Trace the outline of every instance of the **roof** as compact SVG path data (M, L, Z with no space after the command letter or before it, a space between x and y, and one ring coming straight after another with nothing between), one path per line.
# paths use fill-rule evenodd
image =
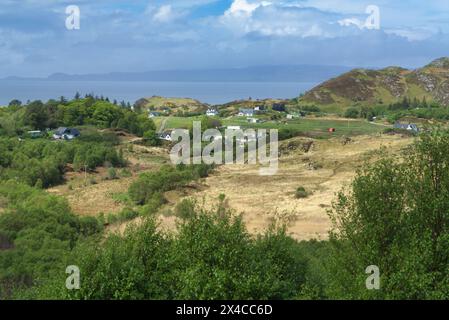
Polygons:
M394 128L401 129L417 131L419 131L419 129L417 125L415 124L406 124L397 122L397 123L394 124Z
M240 109L239 111L243 113L254 113L254 110L252 109Z
M61 136L65 134L68 128L64 127L59 127L55 132L56 135L61 135Z
M80 135L80 131L78 129L74 128L59 127L55 132L55 135L61 136L66 135L73 135L75 136Z
M163 132L162 131L161 136L166 136L167 135L171 136L172 132L173 131L167 130Z

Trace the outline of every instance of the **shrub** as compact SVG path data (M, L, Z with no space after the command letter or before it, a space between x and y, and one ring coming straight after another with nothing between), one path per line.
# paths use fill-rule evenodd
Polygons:
M107 178L110 180L113 180L118 178L116 170L114 167L112 167L108 169L108 174Z
M296 198L299 199L303 198L307 198L309 195L305 189L304 187L298 187L295 193Z
M344 116L346 118L351 118L355 119L359 117L359 110L356 108L353 107L349 108L345 111Z
M176 216L182 219L188 219L193 217L195 210L196 203L191 200L187 199L183 199L175 208L175 212Z
M209 171L210 166L204 165L200 165L198 166L180 166L174 167L166 166L161 168L159 172L154 172L144 173L140 175L138 180L131 185L128 191L131 199L137 204L145 204L150 201L150 200L154 194L161 193L181 187L192 180L205 176Z
M449 222L449 173L447 169L449 162L447 155L449 151L449 132L439 130L421 135L419 140L408 150L406 156L400 161L394 158L384 158L372 164L367 164L359 173L352 184L350 190L342 191L335 202L331 214L333 228L331 233L332 253L330 271L333 275L330 279L328 295L342 299L447 299L449 295L447 283L449 276ZM366 278L365 269L373 264L381 270L381 290L366 290L365 284Z

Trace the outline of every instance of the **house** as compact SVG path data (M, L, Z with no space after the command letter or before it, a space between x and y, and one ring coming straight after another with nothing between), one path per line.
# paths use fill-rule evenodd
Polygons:
M241 130L241 127L239 126L227 126L227 130Z
M160 117L161 115L161 113L159 112L150 112L149 114L149 118L151 118Z
M419 132L419 129L417 125L415 124L404 124L397 122L394 124L394 128L397 129L399 129L411 131L417 133Z
M286 118L290 120L297 119L295 118L299 118L301 117L300 114L294 113L292 114L287 114Z
M329 128L328 131L330 133L335 133L336 131L336 129L334 128Z
M243 117L244 116L249 117L253 117L254 115L254 110L252 109L240 109L238 115L239 116Z
M208 109L206 113L207 116L218 116L219 114L219 112L215 109Z
M266 110L264 109L266 108L262 105L257 105L256 107L255 105L254 111L258 111L258 112Z
M172 109L166 106L164 106L160 109L164 112L163 113L169 114L171 110Z
M34 139L42 137L42 131L38 130L34 131L28 131L27 134L30 138Z
M56 140L72 140L80 136L80 133L78 129L72 128L60 127L54 132L53 137Z
M171 137L172 132L170 131L165 131L159 135L159 139L167 141L173 141L172 136Z

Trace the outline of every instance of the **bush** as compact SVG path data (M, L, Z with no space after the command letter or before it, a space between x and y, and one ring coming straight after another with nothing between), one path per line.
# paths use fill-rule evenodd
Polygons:
M35 293L37 298L82 299L214 299L294 299L300 287L305 283L306 261L298 249L296 242L287 236L284 229L271 228L268 232L256 238L250 236L245 229L240 217L234 217L231 212L217 208L211 212L196 207L190 218L185 220L179 225L179 232L172 236L167 236L157 228L157 224L153 218L147 218L141 226L128 228L124 236L111 235L101 244L93 242L79 245L71 255L70 261L77 261L84 274L81 289L72 291L65 290L64 273L60 273L57 278L45 282Z
M438 130L421 136L419 141L408 151L402 162L389 157L367 166L357 176L348 191L340 193L331 213L333 228L331 233L332 255L330 271L333 275L330 279L328 293L331 297L347 299L449 299L447 281L449 277L449 215L449 174L448 170L449 136L448 132ZM372 265L378 266L381 273L381 290L366 290L365 281L367 277L363 270Z
M356 108L350 107L352 108L349 108L345 111L344 116L346 118L350 118L355 119L359 117L359 110Z
M108 169L108 174L107 178L110 180L114 180L118 178L116 170L114 167L112 167Z
M149 130L144 133L143 138L144 144L150 146L159 146L163 143L162 142L155 130Z
M161 193L180 187L193 180L204 176L208 174L210 166L206 165L200 165L196 166L180 166L174 167L166 166L161 168L159 172L154 172L144 173L140 175L138 180L131 185L128 191L131 199L137 204L142 205L148 203L154 194Z
M175 209L175 212L176 216L182 219L188 219L193 217L195 210L196 203L191 200L185 199L178 203Z
M46 193L40 190L12 181L0 183L0 195L8 200L5 211L0 214L0 241L10 243L11 250L0 250L0 299L10 298L11 292L20 288L24 288L34 285L37 280L50 275L53 270L64 267L64 261L70 251L81 239L97 234L102 230L100 225L92 218L79 218L72 213L66 200Z
M295 193L296 198L299 199L303 198L307 198L309 195L305 189L304 187L298 187Z

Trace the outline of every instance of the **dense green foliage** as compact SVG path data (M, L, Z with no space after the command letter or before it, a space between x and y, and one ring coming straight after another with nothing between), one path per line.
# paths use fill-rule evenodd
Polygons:
M359 174L353 183L351 191L340 193L333 212L334 229L331 235L334 251L332 258L329 288L330 295L345 298L419 299L449 299L449 160L447 156L449 152L449 136L447 132L436 131L425 135L407 152L405 162L387 158L365 168ZM381 290L367 291L364 283L365 275L362 270L371 265L379 266L381 274Z
M19 101L13 101L8 108L0 110L0 239L0 298L67 299L449 299L449 133L438 130L421 135L416 143L404 153L404 159L386 158L363 167L349 188L340 192L330 213L333 225L329 241L298 242L287 235L284 223L276 220L270 228L257 236L249 235L241 216L229 210L224 196L220 196L218 203L213 209L185 199L176 207L175 213L179 220L176 232L161 231L153 215L165 201L164 193L186 185L209 174L211 166L163 166L160 171L141 174L124 195L128 206L118 214L91 218L79 218L72 213L66 200L39 189L62 183L64 171L71 166L76 170L89 170L101 165L109 166L108 179L117 179L118 172L113 168L124 165L124 159L116 147L118 140L116 134L102 133L89 127L122 129L143 136L146 144L157 143L152 121L129 110L125 102L120 106L89 96L68 102L64 99L45 103L33 102L25 106ZM44 129L61 125L70 126L88 125L77 140L56 142L45 139L18 139L26 129ZM392 115L440 109L432 106L412 108L415 102L405 101L401 104L358 111L358 116L370 118L383 111ZM123 235L103 233L103 225L132 219L144 215L142 224L131 225ZM79 266L81 273L81 289L72 291L65 289L68 265ZM365 269L372 264L380 268L381 290L367 290ZM280 139L286 139L300 133L290 128L279 132ZM203 117L204 126L211 128L222 124ZM308 196L307 190L299 186L295 195L299 198Z
M126 162L109 142L97 142L101 137L91 137L87 135L81 140L69 142L55 142L43 139L33 140L20 140L13 138L0 138L0 179L5 180L12 179L32 186L49 187L63 182L63 175L67 164L73 164L75 170L86 169L94 169L98 166L102 165L106 162L114 166L123 166Z
M192 180L200 178L207 177L211 167L202 163L201 165L189 166L180 165L176 167L168 166L164 166L157 172L149 172L141 174L138 180L131 185L129 189L129 197L137 204L147 204L152 200L160 198L161 193L171 190L184 185Z
M67 202L62 198L50 195L44 192L12 181L0 183L0 195L2 211L0 215L0 299L10 295L14 289L35 284L38 279L49 275L55 268L62 267L64 258L75 246L80 239L97 233L102 229L95 218L79 218L72 214Z
M102 99L88 94L85 98L78 97L70 101L63 98L59 100L50 100L45 103L38 100L25 105L11 102L9 107L3 109L0 114L0 133L10 135L18 135L23 134L25 126L29 129L36 130L54 129L61 126L70 127L87 125L91 125L100 128L113 128L125 130L131 133L142 137L146 132L155 131L155 126L152 120L145 114L140 114L132 111L126 104L118 105L109 102L108 99Z
M415 99L411 100L405 97L402 101L387 105L386 104L378 105L372 107L362 106L354 106L349 108L344 112L343 116L347 118L363 118L371 121L375 117L381 117L385 118L392 123L406 117L412 117L424 119L449 120L449 108L441 106L433 102L428 104L424 98L422 101Z
M41 297L85 299L282 299L295 298L298 290L305 280L305 260L301 257L295 242L285 234L285 229L272 229L265 234L253 239L246 231L240 217L233 217L229 211L220 205L212 211L205 211L197 208L192 211L189 218L180 223L177 235L166 234L160 231L152 218L148 219L141 227L129 229L124 237L111 235L104 244L88 243L76 249L69 260L72 264L79 265L82 271L83 281L81 290L69 292L64 287L65 281L62 276L56 281L51 281L37 291ZM58 274L64 276L62 268Z

